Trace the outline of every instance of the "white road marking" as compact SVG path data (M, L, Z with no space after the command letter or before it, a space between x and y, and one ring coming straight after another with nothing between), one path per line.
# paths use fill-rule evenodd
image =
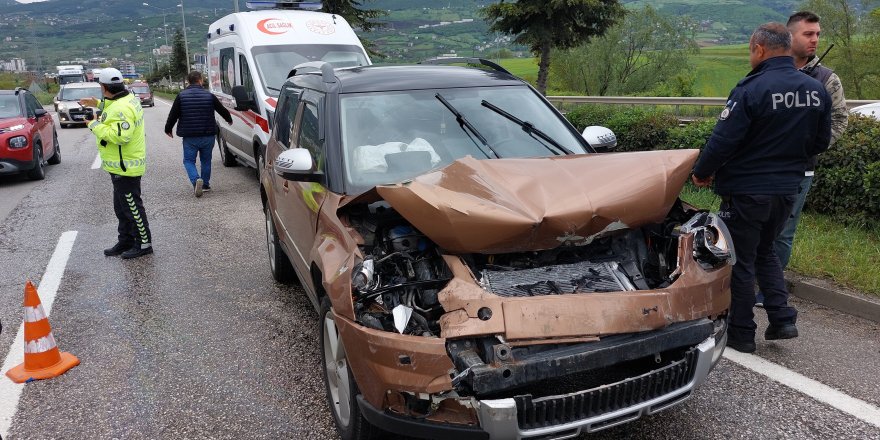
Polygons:
M96 157L91 166L91 169L96 169L100 168L102 163L100 155L100 152Z
M727 359L746 368L765 376L779 383L848 414L874 426L880 427L880 408L862 400L852 397L826 385L781 366L754 355L741 353L731 349L726 349L723 355Z
M15 337L0 371L4 372L0 378L0 402L0 437L7 437L14 417L17 411L17 407L24 384L17 384L11 381L4 373L23 361L23 353L24 323L22 322ZM38 288L42 305L47 316L49 315L78 231L68 231L62 234L40 282ZM23 280L22 285L22 292L24 285Z
M159 102L170 107L173 104L171 104L167 102L163 99L154 99L154 102Z

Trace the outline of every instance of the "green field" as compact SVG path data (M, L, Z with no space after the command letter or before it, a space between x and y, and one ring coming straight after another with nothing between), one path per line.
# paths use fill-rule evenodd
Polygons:
M726 97L739 80L743 78L750 70L748 58L748 48L745 44L701 48L699 54L691 56L690 62L695 72L694 96L713 97ZM534 84L537 77L538 66L536 58L511 58L507 59L495 60L512 73Z

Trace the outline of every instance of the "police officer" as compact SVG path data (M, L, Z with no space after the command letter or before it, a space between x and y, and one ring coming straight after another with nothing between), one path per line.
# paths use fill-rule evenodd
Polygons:
M128 92L125 88L121 72L113 68L104 68L99 75L99 82L102 88L103 98L100 103L94 98L87 98L80 100L80 105L98 107L101 111L100 118L88 121L88 127L95 136L102 163L102 168L110 173L113 189L114 210L118 221L118 239L116 245L103 251L106 256L120 256L125 259L134 258L153 253L150 230L141 197L141 177L145 171L146 154L143 110L138 97Z
M768 23L758 27L750 38L750 63L753 69L733 90L693 171L693 181L697 186L706 187L714 181L716 193L723 197L719 215L725 220L733 239L738 262L733 266L731 283L732 301L729 318L728 346L742 352L754 352L756 325L754 321L755 278L765 295L765 308L770 324L765 333L765 340L793 338L799 336L796 325L797 311L788 304L788 294L779 260L772 245L791 212L809 157L827 150L831 134L830 98L822 84L797 70L790 55L791 35L786 27L779 23Z

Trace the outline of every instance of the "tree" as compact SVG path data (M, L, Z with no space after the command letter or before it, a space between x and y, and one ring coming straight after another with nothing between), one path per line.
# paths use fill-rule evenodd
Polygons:
M387 11L376 9L363 9L364 0L323 0L322 12L341 15L352 27L360 30L364 33L366 33L386 27L386 23L375 21L373 20L387 15ZM374 43L361 37L362 42L371 55L383 57L386 55L379 53Z
M620 18L624 16L625 11L617 0L518 0L512 3L502 2L487 6L480 12L490 25L490 31L499 32L515 36L515 42L529 47L533 54L539 58L539 66L537 88L541 93L546 93L547 80L550 67L551 49L568 49L577 46L595 36L601 35Z
M177 78L185 78L188 73L188 62L184 45L184 40L182 32L180 29L176 29L173 39L172 46L171 66L170 67L172 77Z
M877 1L863 1L860 8L846 0L808 0L801 5L803 10L809 10L821 16L822 40L820 51L830 43L834 43L835 47L823 62L836 71L841 79L848 98L861 99L876 98L880 93L880 54L880 8L869 9L871 5L877 5Z
M649 5L640 10L630 13L620 22L611 27L605 34L577 47L553 54L556 62L551 70L553 79L562 89L588 95L622 94L627 95L643 93L661 86L667 89L666 93L674 93L678 95L687 95L693 80L686 72L689 55L699 50L695 39L696 27L690 19L686 18L662 16Z

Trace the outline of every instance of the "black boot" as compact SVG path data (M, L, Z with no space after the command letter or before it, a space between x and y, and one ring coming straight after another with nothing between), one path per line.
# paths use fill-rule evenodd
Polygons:
M153 250L151 245L147 244L146 247L142 247L142 245L136 245L122 253L121 256L124 259L130 259L139 257L145 255L152 254Z
M127 250L132 248L132 244L126 244L119 242L112 247L103 250L105 256L117 256L123 254Z
M794 322L789 324L785 324L778 326L772 325L774 324L769 325L765 332L765 340L769 340L790 339L798 337L798 330Z

